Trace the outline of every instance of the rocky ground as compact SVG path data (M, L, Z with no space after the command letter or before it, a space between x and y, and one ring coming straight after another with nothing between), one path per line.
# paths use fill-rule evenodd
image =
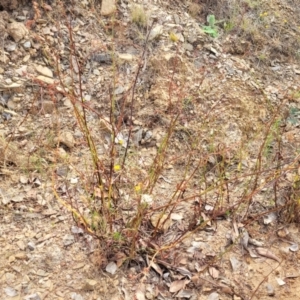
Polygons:
M299 171L300 51L300 10L294 1L192 1L102 1L102 5L96 1L37 1L20 3L0 0L0 106L1 112L0 171L0 299L212 299L298 299L300 291L299 254L299 216L297 211ZM121 266L123 248L104 255L96 239L74 222L66 203L89 215L86 195L94 176L88 148L74 110L74 102L80 112L83 104L87 109L87 121L99 155L104 163L104 168L109 168L108 152L112 128L121 120L116 140L115 166L121 165L130 126L133 126L126 169L119 192L121 216L125 219L130 217L135 208L134 188L144 181L176 114L178 118L168 149L163 169L152 192L141 196L155 212L168 202L175 190L182 192L159 237L153 240L156 249L168 245L156 258L144 251L132 262ZM111 96L116 100L115 124L109 124ZM206 16L212 13L216 19L209 29ZM134 116L130 125L131 99L134 99ZM148 220L154 227L156 213L152 213ZM205 225L193 224L195 218L205 221ZM144 242L148 233L145 228L140 243Z

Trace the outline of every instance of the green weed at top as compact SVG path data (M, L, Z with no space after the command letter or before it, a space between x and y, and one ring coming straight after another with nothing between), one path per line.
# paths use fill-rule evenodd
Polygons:
M207 17L207 21L209 25L208 26L204 26L202 27L203 31L211 36L211 37L216 38L218 36L218 32L216 26L216 20L214 15L208 15Z

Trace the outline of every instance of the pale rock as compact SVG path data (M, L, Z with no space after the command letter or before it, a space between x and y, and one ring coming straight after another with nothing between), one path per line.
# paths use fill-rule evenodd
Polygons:
M119 53L118 56L120 60L127 61L132 61L134 57L132 54L123 53Z
M11 41L12 42L7 42L5 46L4 47L6 51L11 52L15 51L17 48L17 43L15 43Z
M193 51L193 46L192 45L188 43L184 43L183 45L184 49L188 50L189 51Z
M26 54L28 55L24 56L23 61L25 64L30 58L30 54Z
M9 34L14 40L16 42L18 42L25 37L29 33L27 28L26 27L23 23L15 22L12 23L7 25L7 30Z
M21 76L25 76L23 75L27 73L27 66L25 65L23 66L22 66L19 68L15 70L16 74L20 75Z
M151 31L149 35L149 41L153 40L157 38L162 34L163 30L163 26L159 24L155 26Z
M108 16L112 14L116 11L116 7L115 0L102 0L101 11L101 15L106 16Z
M84 286L83 285L82 290L87 291L92 291L96 288L97 282L96 280L88 279L86 279Z
M23 298L25 300L41 300L41 297L36 293L28 295Z
M4 63L5 64L9 62L9 57L7 56L3 53L0 55L0 62Z
M15 254L15 258L21 260L27 260L28 259L27 254L23 252L18 252L20 253Z
M44 76L52 78L53 76L53 72L48 68L44 66L39 65L35 65L35 68L37 72Z
M26 41L23 45L23 47L29 49L27 48L31 48L31 42L30 41Z
M20 250L25 250L26 247L23 241L18 241L17 243L17 247L18 246Z
M58 142L63 144L67 146L70 150L71 149L73 148L75 144L75 140L71 132L67 131L63 132L62 132L58 139Z
M37 76L37 79L44 82L48 84L54 84L54 80L51 78L40 75L41 76Z

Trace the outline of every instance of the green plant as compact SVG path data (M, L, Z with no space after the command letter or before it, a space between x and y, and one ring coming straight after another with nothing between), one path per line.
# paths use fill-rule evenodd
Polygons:
M216 38L218 36L218 32L216 26L216 20L214 15L208 15L207 17L207 21L209 25L208 26L204 26L202 27L203 31L211 36L211 37Z
M299 123L300 111L297 107L291 107L289 113L289 117L288 115L287 121L291 123L293 125L295 125Z

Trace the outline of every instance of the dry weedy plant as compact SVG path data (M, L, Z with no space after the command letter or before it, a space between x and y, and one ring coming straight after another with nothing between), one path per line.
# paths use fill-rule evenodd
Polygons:
M66 73L60 66L60 53L53 46L49 45L60 84L47 84L37 81L33 81L48 92L55 103L54 93L59 93L70 102L73 110L73 126L78 128L81 133L80 145L89 153L77 164L67 161L80 180L76 187L72 187L67 180L62 180L54 171L52 175L53 190L59 203L71 212L76 223L100 241L100 245L103 256L112 256L117 253L124 253L123 260L131 260L141 253L147 253L152 261L159 259L161 263L188 236L221 218L238 219L246 224L256 221L271 210L285 213L287 221L296 221L299 217L298 177L295 173L285 202L277 204L284 175L295 170L298 157L286 163L282 162L281 122L285 122L281 112L284 103L272 109L272 115L267 123L261 126L262 137L258 138L260 145L253 165L245 170L242 165L243 156L252 140L245 139L238 145L226 146L219 141L217 136L209 135L210 126L218 116L213 113L214 107L205 112L199 112L201 119L195 132L190 131L182 125L185 118L191 118L187 112L192 96L187 94L184 85L178 84L177 72L185 72L179 68L179 60L174 59L174 63L165 67L171 70L167 76L161 70L161 65L157 68L168 88L168 92L165 110L170 118L164 136L161 140L151 163L145 168L138 164L139 154L133 144L133 126L135 117L138 113L136 89L146 60L149 36L154 25L150 26L144 40L145 44L129 88L122 100L117 99L115 94L118 78L118 58L112 46L112 53L99 56L101 60L112 61L112 75L109 88L108 105L100 112L89 105L84 96L84 74L87 58L78 51L70 18L64 10L64 6L60 2L62 15L68 35L69 61L69 69ZM163 203L154 204L146 200L155 197L161 180L170 163L181 164L181 172L172 191ZM187 212L190 216L187 223L170 240L164 239L164 235L171 227L171 216L178 207L187 203L191 206ZM257 202L255 197L264 189L272 186L272 199L277 203L270 203L266 211L253 213L253 208ZM186 152L182 155L173 152L174 138L177 134L186 137ZM146 20L142 12L133 12L132 21L144 27ZM57 136L60 135L59 123L64 121L62 115L57 122ZM204 152L203 141L204 134L208 145ZM54 140L54 144L59 148L59 140ZM239 196L233 193L236 187L239 191ZM92 118L98 119L98 123L91 123ZM244 132L254 139L252 132ZM59 153L56 158L57 162L61 160ZM34 10L39 14L39 9L37 5ZM103 151L98 150L102 144ZM232 151L234 147L240 151Z

